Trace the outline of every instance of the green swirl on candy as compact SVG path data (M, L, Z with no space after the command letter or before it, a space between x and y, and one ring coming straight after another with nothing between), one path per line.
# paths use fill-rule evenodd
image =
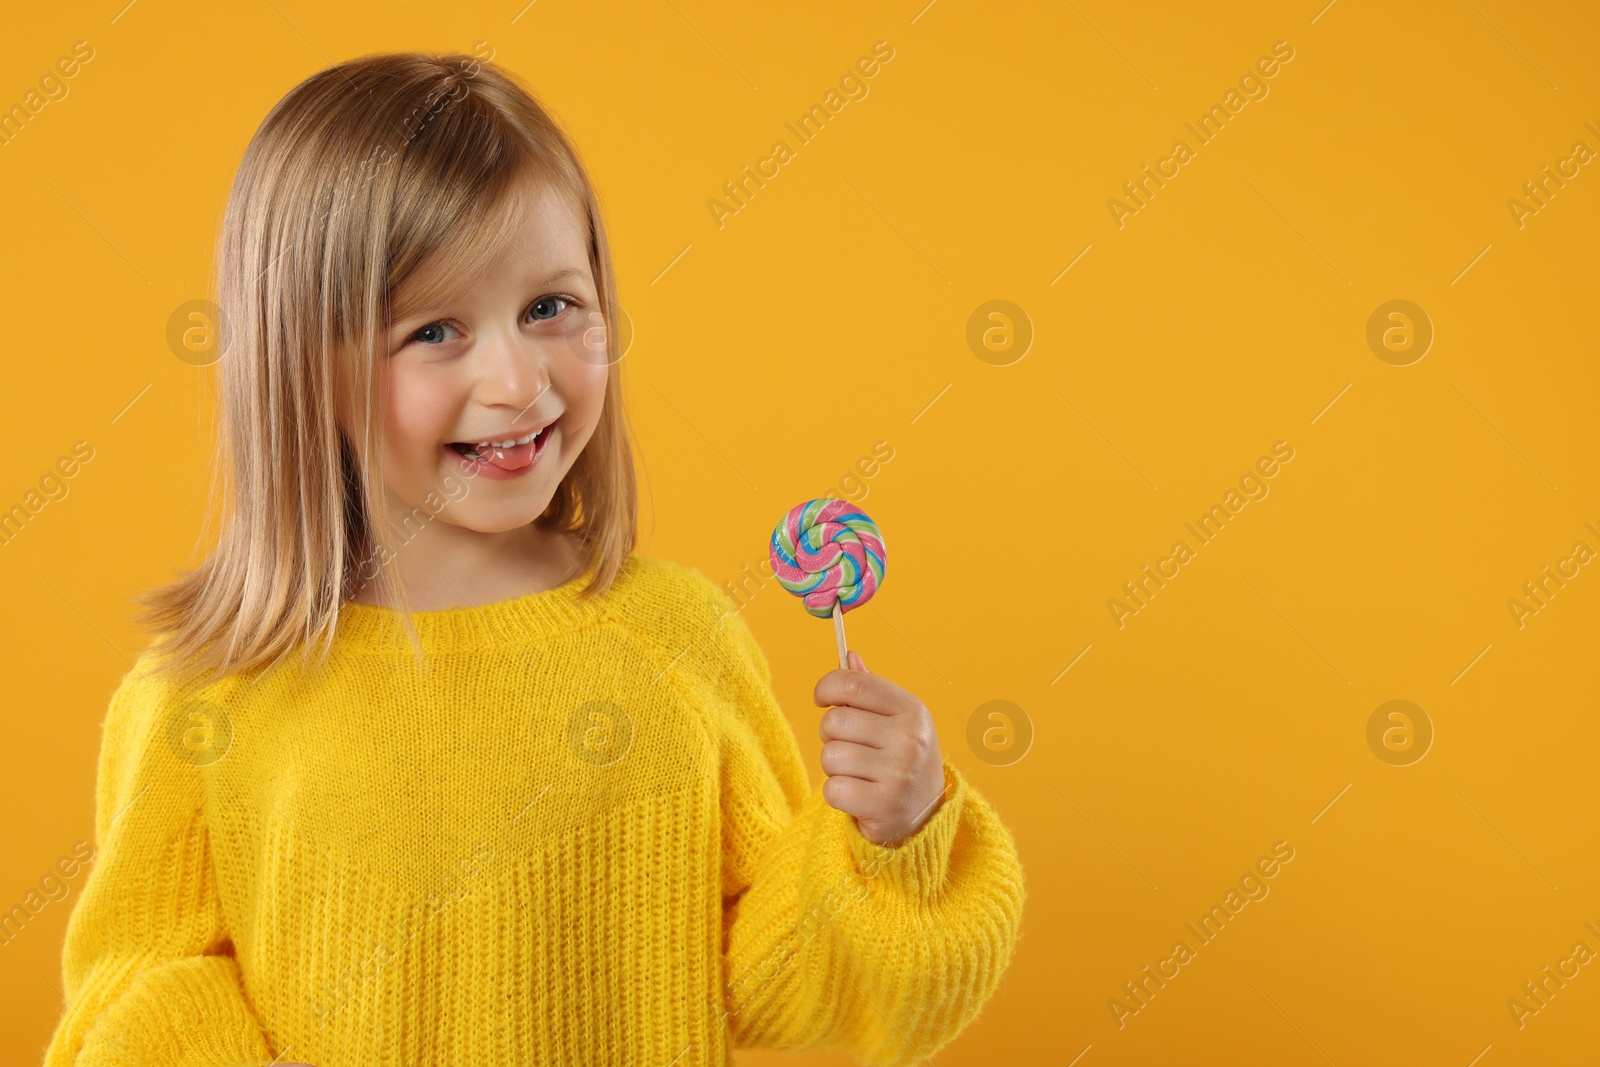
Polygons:
M853 504L834 498L819 498L802 503L789 510L773 531L769 552L775 577L786 590L801 598L806 611L819 619L832 617L836 602L843 613L863 605L876 593L885 573L886 554L881 534L873 520Z

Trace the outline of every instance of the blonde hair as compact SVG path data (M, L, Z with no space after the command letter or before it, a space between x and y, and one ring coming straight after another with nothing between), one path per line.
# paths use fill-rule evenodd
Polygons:
M390 304L407 278L426 291L406 294L426 303L494 257L522 209L525 180L536 179L563 193L588 226L590 265L605 323L617 322L613 269L596 193L574 148L549 114L513 76L490 63L464 54L410 53L366 55L320 71L293 88L265 117L243 155L227 204L217 248L215 286L221 337L218 449L212 453L208 515L221 514L221 534L202 562L172 583L138 595L136 620L158 636L151 649L167 658L157 670L204 676L208 682L269 666L294 649L318 645L324 662L334 639L341 603L357 584L362 561L381 560L376 576L382 602L396 604L413 653L423 655L391 558L395 543L371 516L384 516L380 439L386 326L409 310ZM606 330L608 378L600 422L536 526L578 536L588 598L607 591L636 543L637 490L612 327Z

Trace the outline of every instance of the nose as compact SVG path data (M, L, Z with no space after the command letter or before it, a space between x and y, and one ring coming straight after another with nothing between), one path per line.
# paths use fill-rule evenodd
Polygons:
M551 387L550 368L553 354L546 351L547 344L512 330L483 336L478 347L474 397L483 407L508 409L511 419L519 418Z

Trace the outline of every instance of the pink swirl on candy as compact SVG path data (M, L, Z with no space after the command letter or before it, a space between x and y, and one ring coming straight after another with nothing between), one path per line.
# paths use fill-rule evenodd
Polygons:
M788 591L800 597L808 613L824 619L834 615L835 604L841 614L864 604L876 593L885 573L886 555L882 537L875 523L852 503L832 498L821 498L795 505L773 531L769 552L776 579Z

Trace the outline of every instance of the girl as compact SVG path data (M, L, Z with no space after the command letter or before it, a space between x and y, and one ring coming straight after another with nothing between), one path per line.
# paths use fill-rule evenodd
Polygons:
M98 768L97 859L69 923L62 964L67 1004L47 1052L47 1065L486 1064L724 1065L733 1047L845 1048L866 1064L913 1062L951 1041L995 990L1018 936L1024 884L1010 832L941 752L925 705L853 657L816 684L825 784L811 792L796 740L772 694L770 666L744 620L699 569L635 553L636 497L614 336L615 283L597 199L575 152L548 114L505 71L466 56L396 54L361 57L310 77L272 108L247 148L227 205L217 260L223 458L212 483L228 500L217 544L193 572L141 598L154 640L111 697Z

